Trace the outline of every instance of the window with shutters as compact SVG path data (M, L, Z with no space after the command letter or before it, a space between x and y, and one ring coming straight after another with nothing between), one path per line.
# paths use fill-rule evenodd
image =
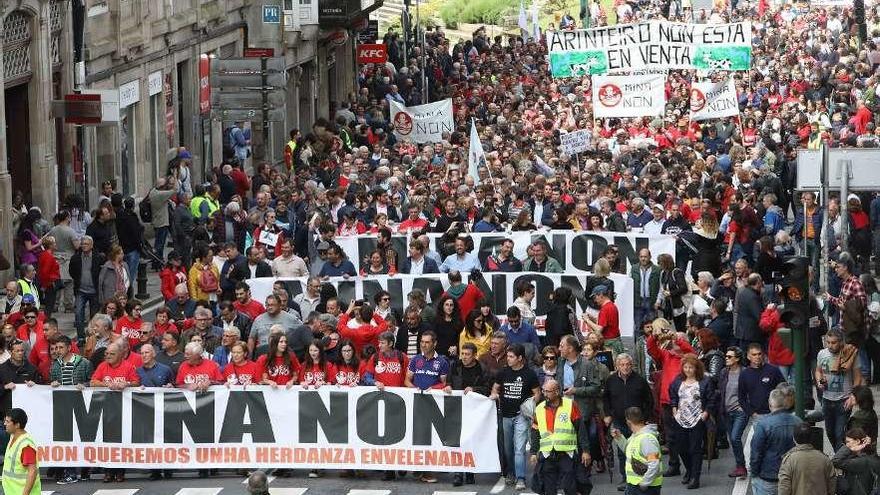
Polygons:
M32 22L33 18L28 12L17 10L9 14L3 22L3 62L5 83L7 87L27 82L32 74L32 69L30 53L30 43L32 39Z

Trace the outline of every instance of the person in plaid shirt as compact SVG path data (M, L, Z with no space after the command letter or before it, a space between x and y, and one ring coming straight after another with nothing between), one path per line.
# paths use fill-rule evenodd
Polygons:
M869 356L864 348L866 335L867 309L867 293L858 276L853 273L854 261L849 253L840 253L838 260L832 264L836 274L842 282L840 295L836 297L831 295L826 292L823 297L840 311L841 324L845 337L846 343L851 344L859 349L858 356L859 367L865 380L870 380L870 373L871 365Z

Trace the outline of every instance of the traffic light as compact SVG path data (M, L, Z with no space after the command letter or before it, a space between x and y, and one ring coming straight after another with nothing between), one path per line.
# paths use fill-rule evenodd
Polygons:
M777 282L781 286L779 311L783 327L779 329L778 334L788 348L792 350L795 357L794 367L795 405L796 413L803 418L807 395L811 393L810 382L808 371L805 367L806 339L809 328L810 310L810 294L809 273L810 263L808 257L786 257L783 263L782 273Z
M785 259L783 265L782 275L779 281L781 287L780 296L780 317L785 326L792 330L806 329L810 311L809 298L809 258L793 256Z

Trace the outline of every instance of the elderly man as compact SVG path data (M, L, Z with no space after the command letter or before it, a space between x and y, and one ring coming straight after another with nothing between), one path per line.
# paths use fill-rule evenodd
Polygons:
M232 359L232 346L241 340L241 333L238 328L231 326L223 329L223 331L220 345L214 349L212 360L218 363L221 373Z
M268 487L269 481L266 474L262 470L257 470L248 477L247 484L248 494L253 495L269 495L269 489Z
M174 290L175 298L169 301L166 305L170 311L172 319L177 322L181 322L189 318L193 317L196 308L196 304L194 300L190 298L189 290L186 283L184 282L177 285Z
M194 314L194 324L193 329L202 337L203 347L211 354L219 344L223 333L223 329L213 325L213 314L210 309L202 307L198 307Z
M141 346L139 352L143 362L142 366L136 369L138 375L142 386L147 387L172 387L175 378L172 369L167 365L160 363L156 360L157 356L156 350L153 345L148 343Z
M107 387L111 390L121 391L128 387L140 385L140 379L135 368L125 358L125 350L122 344L118 342L107 347L104 354L104 360L96 369L91 380L91 387ZM116 481L125 482L125 469L105 469L104 482Z
M747 285L738 289L734 300L733 321L733 336L738 340L740 348L744 349L753 343L758 343L766 348L766 338L759 326L760 317L764 307L762 300L763 280L759 274L753 273L747 277Z
M787 411L784 391L774 389L769 396L769 401L770 414L762 417L756 422L751 443L750 464L751 483L753 495L777 495L780 468L783 456L795 446L793 435L795 427L802 423L801 419Z
M294 296L293 302L299 305L302 317L306 317L311 313L316 311L321 302L321 293L320 295L322 284L320 278L315 276L310 276L307 281L305 291Z
M93 317L98 311L101 303L98 299L98 294L97 290L100 271L105 261L104 256L94 250L94 240L88 235L82 237L79 248L76 253L72 256L69 267L71 277L73 281L73 288L75 296L75 325L79 342L84 344L85 338L84 328L87 320L85 314L86 304L89 308L89 318ZM167 223L167 211L166 213L166 225Z
M644 377L637 373L633 373L633 359L627 352L616 355L615 362L615 371L607 378L603 391L603 410L605 415L603 419L606 426L616 429L622 433L625 437L629 437L632 433L626 421L626 410L632 407L636 407L643 411L648 412L653 410L653 394L650 386ZM622 482L617 487L618 491L624 491L626 487L625 479L626 475L625 469L626 457L624 449L618 449L619 468Z
M288 312L282 310L280 301L277 296L271 295L266 298L266 312L258 316L253 322L248 340L249 351L253 353L256 348L268 344L271 327L277 324L282 326L285 330L295 328L303 323L300 319Z
M822 452L815 449L811 443L812 432L809 424L802 423L794 426L793 438L796 445L783 456L779 472L778 495L795 495L808 493L812 495L834 495L837 482L834 466L831 459Z

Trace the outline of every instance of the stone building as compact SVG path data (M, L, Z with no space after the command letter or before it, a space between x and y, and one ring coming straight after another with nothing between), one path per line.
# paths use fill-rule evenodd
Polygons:
M320 0L292 0L0 0L2 81L5 97L0 104L0 177L0 249L11 255L14 233L10 205L17 190L23 194L25 204L39 206L48 216L57 210L62 199L73 192L84 197L89 208L95 208L102 181L112 179L121 193L142 198L167 168L171 150L183 145L193 154L193 182L203 179L203 172L221 161L223 129L231 123L211 119L208 69L212 59L240 57L248 47L269 48L284 59L287 76L285 121L271 124L268 143L257 143L255 155L279 164L290 128L310 129L316 118L328 116L333 103L341 100L355 88L354 26L382 3L371 0ZM60 101L72 93L101 95L101 123L76 126L56 117ZM349 14L345 22L323 23L319 12L335 6Z

